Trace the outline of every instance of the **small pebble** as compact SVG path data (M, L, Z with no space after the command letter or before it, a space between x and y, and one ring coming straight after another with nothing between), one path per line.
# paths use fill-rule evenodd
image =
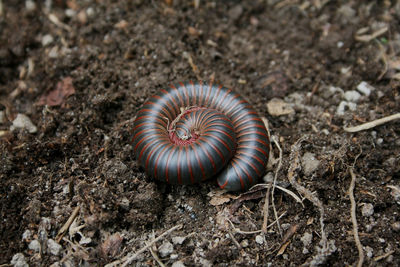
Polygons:
M342 101L339 104L338 109L337 107L336 113L339 115L344 115L346 111L346 108L352 111L355 111L357 107L357 104L352 102Z
M315 170L317 170L320 164L320 161L315 158L315 154L308 152L306 152L303 156L301 161L304 172L304 173L306 176L310 176Z
M174 262L171 266L172 267L185 267L185 266L182 261L178 261Z
M32 237L32 233L28 228L27 231L26 229L22 235L22 241L29 241Z
M378 238L378 240L380 243L384 243L387 241L383 238Z
M376 142L378 144L376 145L381 145L383 142L383 138L378 138Z
M25 129L30 133L35 133L37 132L37 128L32 122L28 116L19 113L12 123L13 123L10 128L11 131L13 131L17 129Z
M367 83L367 82L364 81L362 82L357 86L357 90L363 94L367 96L369 96L372 90L373 91L375 88Z
M303 236L301 238L301 242L302 240L303 244L305 247L310 245L312 241L313 236L312 233L305 232Z
M65 11L65 15L68 17L74 17L76 15L76 11L72 9L66 9Z
M396 223L395 221L392 225L392 228L393 230L398 232L399 230L400 232L400 223L398 220Z
M27 0L26 2L25 0L25 7L27 10L28 11L32 11L36 9L36 4L35 2L31 0Z
M47 244L48 248L48 252L49 252L53 255L57 256L60 252L62 248L60 244L59 244L55 241L52 239L48 239Z
M374 257L373 256L373 248L372 248L368 246L367 246L365 247L364 248L364 249L368 258Z
M177 245L178 244L180 245L184 242L186 238L185 237L175 236L176 237L172 237L172 240L173 244Z
M31 251L32 250L37 253L38 252L40 251L41 246L39 241L35 239L36 240L32 240L29 244L28 247Z
M264 240L262 236L261 235L257 235L255 238L256 243L260 244L260 245L264 243Z
M347 101L352 102L358 102L360 100L361 96L361 94L356 91L352 90L348 91L347 90L344 94L344 97Z
M12 257L11 264L12 265L15 267L29 267L28 263L26 261L25 256L21 253L17 253Z
M171 254L170 257L171 260L175 260L178 259L179 255L177 254Z
M95 15L95 11L92 7L88 7L90 8L87 8L86 13L89 17L93 17Z
M247 239L245 239L241 241L240 244L243 248L244 248L248 247L249 243Z
M374 211L374 208L372 204L370 203L364 203L362 206L362 207L361 211L363 216L368 217L372 215L373 215Z
M329 135L330 133L328 129L322 129L321 132L322 133L325 135Z
M173 244L168 241L165 241L158 249L159 252L161 257L165 257L169 255L173 252L174 249Z
M4 123L6 121L5 112L4 111L0 111L0 124Z
M274 179L274 174L272 172L268 172L263 178L263 180L265 183L269 183L273 181Z
M42 41L41 41L43 46L46 46L50 44L54 41L54 38L51 36L53 35L47 34L42 37Z

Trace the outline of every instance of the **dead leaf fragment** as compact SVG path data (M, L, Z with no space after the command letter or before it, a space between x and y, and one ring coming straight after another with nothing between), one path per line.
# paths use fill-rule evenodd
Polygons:
M102 255L106 258L112 258L116 256L120 249L123 240L123 236L122 238L119 233L113 233L115 234L109 236L101 245L101 251Z
M293 113L294 113L294 109L287 103L282 100L283 99L273 98L267 104L267 108L270 115L275 116L287 115Z
M214 206L218 206L228 202L232 199L231 198L227 196L221 195L223 196L215 196L211 198L210 203L210 204Z
M41 105L56 106L63 105L67 98L75 93L75 88L73 87L72 78L70 77L66 77L61 81L57 83L57 85L56 89L52 90L48 95L43 95L39 100L36 105Z

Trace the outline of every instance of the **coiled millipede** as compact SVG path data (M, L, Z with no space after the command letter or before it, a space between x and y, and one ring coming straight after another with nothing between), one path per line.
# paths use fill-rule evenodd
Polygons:
M269 150L269 139L264 123L247 101L236 93L224 87L201 82L197 83L189 82L173 85L168 89L161 90L147 101L139 111L134 122L134 131L133 142L134 152L139 163L146 171L148 175L158 180L173 184L193 184L217 176L217 181L220 187L230 191L245 190L256 183L263 174L268 160Z

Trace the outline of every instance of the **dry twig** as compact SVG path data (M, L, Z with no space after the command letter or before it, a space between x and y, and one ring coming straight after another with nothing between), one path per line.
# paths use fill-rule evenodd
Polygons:
M399 113L388 116L366 123L362 124L358 126L352 127L344 127L344 130L347 132L356 132L369 129L385 123L389 122L393 120L400 119L400 113Z
M349 189L349 195L351 203L351 218L353 226L353 233L355 241L359 254L359 259L357 265L357 267L361 267L363 263L364 259L364 254L363 249L358 233L358 226L356 216L356 204L354 196L354 190L356 177L353 171L353 170L352 166L349 170L351 177L351 181Z
M183 226L181 225L177 225L173 227L166 231L162 234L148 243L142 248L140 249L136 252L131 255L128 255L121 259L113 262L109 264L105 265L105 267L111 267L119 265L117 264L122 264L121 267L125 267L131 263L138 255L142 253L149 248L155 243L162 239L163 238L167 235L176 230L181 228Z
M289 159L291 163L289 167L288 174L288 179L292 186L302 195L307 199L313 203L318 209L320 213L320 221L321 233L320 248L317 248L318 253L312 258L310 262L303 263L303 266L316 266L324 263L325 259L337 249L334 245L334 241L328 241L324 228L324 222L325 212L324 207L322 203L317 196L316 196L306 188L299 184L296 179L298 172L301 168L300 161L300 155L301 143L308 137L304 137L299 139L296 143L292 145Z
M280 226L276 209L274 203L274 193L278 174L282 166L282 150L280 146L278 141L276 140L275 136L272 136L272 140L275 144L277 147L279 151L279 160L277 168L275 172L272 189L271 200L278 228L281 235L282 237L282 231ZM270 189L271 187L269 183L265 199L265 203L263 209L264 218L263 219L262 231L265 233L267 232L267 228L269 211L269 203Z
M69 228L72 223L77 216L79 212L80 208L81 207L77 206L72 213L67 221L59 231L56 237L57 244L58 243L59 243L63 237L66 232Z

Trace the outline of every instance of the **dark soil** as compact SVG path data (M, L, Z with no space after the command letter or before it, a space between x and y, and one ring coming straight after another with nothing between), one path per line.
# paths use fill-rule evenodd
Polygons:
M400 121L393 121L358 133L346 133L342 127L360 124L400 112L400 1L199 1L197 8L194 1L135 1L79 0L29 1L12 1L2 0L0 11L0 111L4 118L0 123L0 218L0 264L8 265L19 256L31 266L99 266L119 260L145 246L147 242L176 225L183 225L152 246L155 257L147 250L132 261L139 266L157 266L156 257L167 265L184 266L295 266L306 264L340 266L357 264L359 256L353 233L349 189L351 178L348 168L353 168L356 176L354 193L359 237L365 253L364 266L400 266ZM296 168L296 181L322 202L324 230L330 247L324 247L320 222L321 210L308 198L299 203L289 194L277 188L272 193L277 216L284 214L266 233L243 233L262 229L266 188L256 190L244 195L222 192L212 181L194 186L171 186L152 181L136 163L131 145L133 117L147 98L170 83L198 79L215 81L233 89L245 97L261 115L268 119L271 134L275 136L283 150L282 166L277 175L277 185L305 198L288 180L295 158L290 157L292 145L304 137L299 150L303 168ZM373 87L370 95L361 94L355 108L337 112L346 92L357 91L357 86L364 81ZM10 129L18 113L28 116L37 129ZM281 98L289 108L291 114L274 114L268 107L272 98ZM279 150L274 143L267 177L273 177L278 167ZM64 234L56 236L76 207L80 207L74 222ZM307 171L307 151L317 159L318 167ZM268 224L275 221L271 197ZM58 240L59 247L48 240Z

